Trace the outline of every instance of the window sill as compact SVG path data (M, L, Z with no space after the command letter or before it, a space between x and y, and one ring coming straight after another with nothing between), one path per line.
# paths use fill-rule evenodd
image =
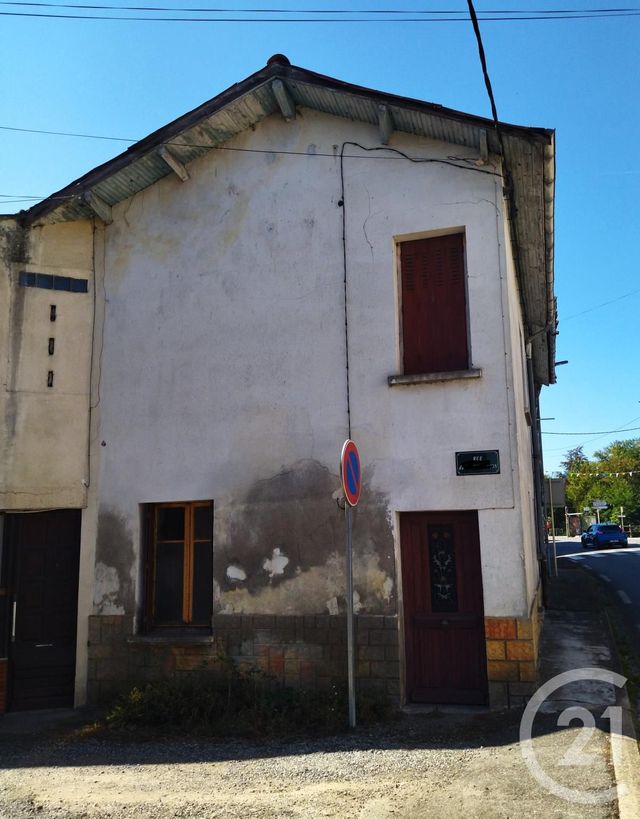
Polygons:
M134 635L127 638L127 643L140 644L166 644L179 645L210 644L214 642L214 637L209 633L205 634L201 633L191 633L171 631L166 633L158 632L154 632L146 634Z
M472 368L465 370L418 374L406 374L390 375L387 380L389 386L402 386L420 384L438 383L442 382L480 378L482 375L482 368Z

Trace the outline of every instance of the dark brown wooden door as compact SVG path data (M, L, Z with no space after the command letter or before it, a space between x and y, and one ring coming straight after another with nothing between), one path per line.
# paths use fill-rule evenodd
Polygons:
M77 609L81 514L79 510L61 510L52 512L7 515L6 526L10 583L9 696L9 709L18 710L73 706L74 695Z
M412 702L482 704L487 703L487 684L483 597L477 512L473 511L452 512L403 513L400 520L401 528L402 579L403 585L407 699Z

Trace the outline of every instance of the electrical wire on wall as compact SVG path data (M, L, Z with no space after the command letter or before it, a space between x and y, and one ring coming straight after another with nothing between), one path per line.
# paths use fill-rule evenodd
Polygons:
M473 159L451 157L446 159L440 158L413 157L401 150L384 146L368 147L354 141L346 141L341 144L340 157L340 198L338 204L342 210L342 241L345 343L346 399L346 406L348 438L351 438L351 397L349 351L348 283L346 189L344 170L345 159L359 159L363 157L345 155L345 149L350 146L369 153L374 152L386 152L388 160L397 157L416 164L438 164L453 167L460 170L478 173L502 179L501 173L472 165Z
M271 155L318 160L323 159L335 160L335 153L286 150L281 150L270 148L250 148L226 145L213 145L208 143L186 142L168 139L164 141L153 149L160 147L192 148L223 152L263 155ZM461 157L451 156L446 159L431 159L413 158L401 151L383 146L368 148L359 145L368 153L364 156L353 155L349 157L355 161L381 161L393 159L417 162L434 162L448 164L460 168L467 167L480 173L494 173L468 164L476 160ZM78 186L77 181L49 196L26 194L16 194L0 193L0 205L31 202L35 205L41 201L54 202L74 201L80 198L85 189ZM11 126L0 125L0 130L46 135L63 136L82 139L101 140L135 143L140 139L117 137L102 135L20 128ZM387 156L370 155L376 151L387 151ZM68 193L63 192L73 187L72 191Z

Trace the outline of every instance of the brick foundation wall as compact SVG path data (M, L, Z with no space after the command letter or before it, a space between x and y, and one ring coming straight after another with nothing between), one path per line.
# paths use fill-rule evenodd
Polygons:
M7 704L7 700L8 692L7 694L8 682L8 662L6 658L0 658L0 715L2 715L6 712Z
M213 619L213 636L180 635L175 637L139 637L132 634L132 619L124 616L93 616L89 618L88 679L88 702L95 703L106 700L137 683L161 679L179 679L187 676L223 672L224 665L220 658L227 654L242 668L257 668L288 686L315 688L346 682L346 621L344 617L327 615L291 616L259 615L216 615ZM358 691L383 693L396 703L400 700L398 637L398 622L395 616L362 615L355 617L356 679Z
M490 703L492 709L519 707L524 705L538 688L538 653L542 621L539 610L540 597L539 592L534 599L529 617L485 617L485 633Z

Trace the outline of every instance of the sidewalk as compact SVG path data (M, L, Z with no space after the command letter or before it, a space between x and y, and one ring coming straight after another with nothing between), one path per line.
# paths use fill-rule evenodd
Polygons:
M547 601L540 652L540 685L560 674L586 668L607 669L618 673L622 671L605 612L606 605L611 603L607 592L597 580L570 560L560 560L558 576L548 580ZM586 676L559 687L550 693L541 709L548 713L561 712L567 708L584 708L601 717L608 707L618 707L622 722L617 727L611 719L610 728L610 744L611 758L618 794L618 808L621 819L637 819L640 815L640 758L631 708L626 689L606 680L598 680Z
M458 819L462 816L510 819L518 815L580 819L640 818L639 788L640 762L629 724L624 694L611 682L586 679L572 682L550 693L535 718L530 746L533 763L524 761L520 712L478 713L442 711L404 716L399 722L360 728L349 734L316 738L292 737L249 740L162 737L148 742L124 741L105 735L70 738L68 724L55 727L55 716L11 715L0 721L0 818L23 819L39 816L49 819L130 819L174 819L192 817L231 819L314 819L321 817L372 819ZM587 668L617 670L614 648L601 609L604 593L593 578L562 560L560 576L551 583L541 645L542 683L561 673ZM623 735L609 735L615 714L602 715L606 708L624 708ZM566 708L587 708L573 713L575 721L569 724ZM593 716L593 731L582 731L590 712Z

